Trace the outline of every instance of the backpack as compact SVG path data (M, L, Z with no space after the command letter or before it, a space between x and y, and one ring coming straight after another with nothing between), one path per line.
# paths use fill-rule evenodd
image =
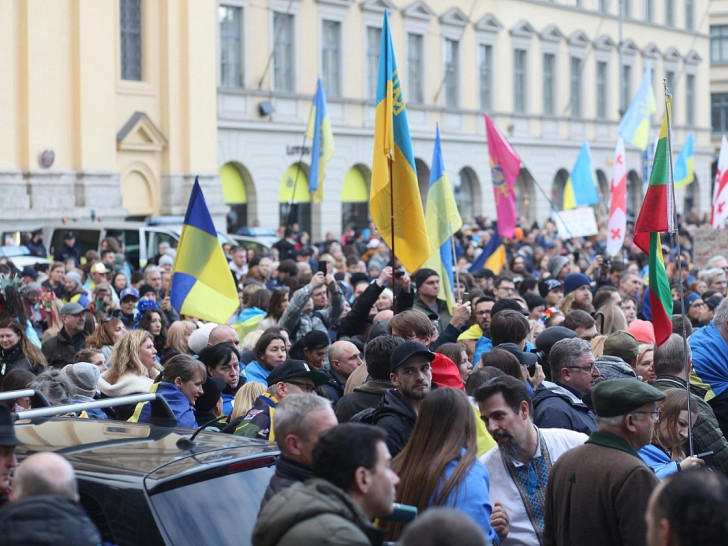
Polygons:
M389 414L396 415L398 414L387 408L377 407L372 407L359 411L348 421L351 422L376 425L382 416Z

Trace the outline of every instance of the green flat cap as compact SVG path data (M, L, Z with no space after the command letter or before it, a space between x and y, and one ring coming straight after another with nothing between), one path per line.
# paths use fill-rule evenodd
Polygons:
M619 378L604 381L598 384L592 392L592 400L597 417L614 417L627 414L648 403L660 401L666 398L665 393L637 379Z
M630 365L639 354L639 344L633 335L625 331L615 331L609 335L605 341L603 352L606 355L615 356L620 358Z

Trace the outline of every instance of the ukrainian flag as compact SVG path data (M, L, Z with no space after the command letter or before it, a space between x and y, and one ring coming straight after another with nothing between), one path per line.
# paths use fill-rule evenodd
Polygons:
M397 69L390 32L387 9L384 11L376 103L374 143L371 184L370 211L372 219L384 242L391 246L393 234L395 243L394 252L407 270L413 273L428 259L430 249L421 198L419 191L403 93Z
M488 242L482 252L469 268L469 273L475 273L484 268L489 269L498 275L506 264L506 252L504 244L498 229L496 228L493 234Z
M317 87L307 130L307 137L312 140L312 160L309 175L309 191L313 197L314 203L319 204L323 201L323 184L325 176L325 168L335 151L330 119L328 113L326 97L320 76L317 82Z
M172 272L170 295L172 305L178 313L225 324L239 306L237 290L226 259L217 237L217 233L208 209L200 186L196 177L188 206Z
M694 181L694 132L689 132L685 142L678 156L674 166L674 186L676 189L688 185Z
M439 287L439 299L446 300L450 313L455 303L453 273L453 254L452 235L462 227L462 222L444 166L438 124L436 134L425 217L430 246L430 257L424 266L437 272L441 280Z
M617 129L617 134L643 151L647 149L651 117L656 112L656 104L652 87L651 66L649 60L645 65L641 83L636 95L620 122Z
M570 176L565 186L563 198L563 210L570 210L582 205L590 205L599 203L599 197L596 188L596 183L588 143L585 142L582 146L578 155Z

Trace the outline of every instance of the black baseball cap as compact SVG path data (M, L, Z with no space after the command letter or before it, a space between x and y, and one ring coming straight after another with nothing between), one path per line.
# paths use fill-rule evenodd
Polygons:
M319 386L328 383L328 378L324 373L311 369L305 361L288 359L274 368L270 373L267 380L269 386L275 385L279 382L284 382L292 379L301 378L309 378L313 380L315 386Z
M412 340L408 340L397 346L390 356L390 371L393 372L410 358L417 355L422 355L431 362L435 359L435 354L430 351L427 347L416 341Z

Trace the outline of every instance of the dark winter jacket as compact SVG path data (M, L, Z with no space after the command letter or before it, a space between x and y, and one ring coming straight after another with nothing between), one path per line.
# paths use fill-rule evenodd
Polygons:
M0 511L0 533L1 541L4 546L26 546L30 544L38 546L95 546L101 544L101 536L93 523L80 505L62 497L54 495L38 495L5 504Z
M49 366L59 369L70 363L73 363L75 355L78 351L85 347L85 335L82 331L71 338L66 331L65 328L61 328L57 336L47 339L42 345L42 353L45 356Z
M540 428L559 428L571 430L589 435L597 429L597 425L595 415L579 397L570 389L559 383L544 381L536 391L532 400L534 411L534 424Z
M385 393L395 387L389 380L383 380L369 379L369 380L341 398L335 407L335 413L339 423L347 422L356 414L365 409L377 407Z
M36 374L38 370L26 359L22 352L21 346L20 342L13 347L7 350L0 349L0 382L4 378L6 374L15 369L21 369L29 371Z
M264 494L260 509L262 510L265 505L279 492L297 483L306 481L312 477L312 470L304 465L292 460L288 459L281 455L276 462L276 469L274 474L271 478Z
M386 443L392 457L395 457L405 446L412 432L418 415L409 403L397 389L392 389L385 393L377 408L381 408L374 420L374 424L384 429L387 434L387 438Z

